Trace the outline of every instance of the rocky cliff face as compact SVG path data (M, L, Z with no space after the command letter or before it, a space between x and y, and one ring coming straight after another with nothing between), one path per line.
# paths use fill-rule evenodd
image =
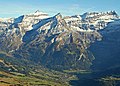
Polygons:
M73 16L61 17L63 16L59 13L53 17L49 17L48 14L37 11L35 13L27 15L24 15L17 18L8 19L4 19L0 20L1 23L0 28L0 50L11 54L16 56L17 57L26 58L33 61L37 62L47 67L55 69L78 69L76 68L83 69L88 69L91 65L94 58L94 56L88 49L92 43L96 42L97 41L101 41L102 39L103 34L109 30L111 31L116 31L116 29L114 30L114 24L116 27L116 24L119 25L119 17L115 11L108 12L104 13L99 13L95 12L91 13L86 13L82 15L77 15ZM101 31L102 28L105 31ZM108 28L111 27L111 30ZM110 26L112 25L113 27Z

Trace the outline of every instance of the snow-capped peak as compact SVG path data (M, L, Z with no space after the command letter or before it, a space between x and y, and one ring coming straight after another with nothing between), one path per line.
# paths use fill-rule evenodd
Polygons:
M19 26L20 27L24 28L27 32L28 31L34 28L32 26L37 23L41 20L44 19L49 18L48 14L40 11L38 9L36 12L26 15L21 16L15 19L14 18L14 23L17 23Z
M58 20L62 19L62 17L61 13L59 13L55 15L54 18L56 18Z
M46 13L42 12L38 10L32 15L49 15Z
M73 16L65 17L64 18L70 27L73 27L84 30L97 30L104 29L107 25L109 23L119 19L119 18L118 14L114 11L110 11L106 12L87 12L82 15L77 15Z
M107 23L113 22L118 19L119 19L119 18L118 14L114 11L102 12L89 12L82 14L84 15L79 15L69 16L61 17L63 16L59 13L52 17L49 17L47 13L42 12L38 10L36 12L26 15L24 15L14 19L2 19L2 18L0 19L1 25L2 28L6 28L8 27L15 28L19 28L17 27L24 29L26 31L30 31L28 30L34 29L34 26L38 25L37 28L39 27L46 28L48 26L49 30L51 28L62 28L62 30L64 31L63 29L66 28L73 29L79 31L84 31L82 30L86 31L97 30L103 29L109 24ZM6 21L8 22L5 22Z
M109 11L105 12L87 12L80 16L83 18L83 19L96 17L107 16L111 17L109 18L113 17L116 18L114 17L118 18L118 13L117 15L116 11Z

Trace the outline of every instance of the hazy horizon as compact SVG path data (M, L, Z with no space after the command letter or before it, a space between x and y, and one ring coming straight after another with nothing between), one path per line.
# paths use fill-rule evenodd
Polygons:
M100 12L104 12L114 10L119 14L120 14L119 7L120 9L120 4L119 6L120 1L118 0L102 0L98 1L94 0L90 1L74 0L62 0L58 1L54 0L43 0L45 1L39 0L19 0L21 1L15 0L3 0L5 1L0 1L1 5L0 6L0 18L17 17L24 14L34 13L36 10L40 10L41 11L49 14L50 16L53 15L57 14L59 11L62 15L66 16L67 15L73 15L82 14L86 12L93 12L95 11Z

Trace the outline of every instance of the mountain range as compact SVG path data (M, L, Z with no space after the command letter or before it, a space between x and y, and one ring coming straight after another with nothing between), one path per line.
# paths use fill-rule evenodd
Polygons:
M49 16L47 13L41 12L38 10L34 13L20 16L17 18L0 18L0 52L1 60L0 58L1 69L7 71L14 71L22 73L26 73L27 69L33 68L35 71L34 67L35 65L39 65L41 69L41 67L54 70L57 71L82 71L82 70L89 71L93 70L95 71L108 70L120 67L119 50L120 52L120 37L119 39L120 33L120 18L118 14L114 11L104 12L88 12L81 15L66 16L62 16L61 12L53 16ZM8 61L7 64L4 60ZM25 67L25 64L27 64L27 67ZM24 67L21 65L24 64Z

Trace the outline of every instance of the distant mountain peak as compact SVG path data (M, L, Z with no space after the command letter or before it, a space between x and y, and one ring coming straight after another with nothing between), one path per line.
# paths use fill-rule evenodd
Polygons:
M34 15L48 15L48 14L38 10L36 11L35 11Z
M82 15L83 16L86 18L89 17L93 16L91 17L96 16L103 16L107 15L110 16L108 15L118 16L117 12L115 11L109 11L105 12L87 12Z
M55 18L58 20L61 20L62 18L62 17L61 13L57 13L54 17Z
M40 12L39 10L36 10L35 13Z

